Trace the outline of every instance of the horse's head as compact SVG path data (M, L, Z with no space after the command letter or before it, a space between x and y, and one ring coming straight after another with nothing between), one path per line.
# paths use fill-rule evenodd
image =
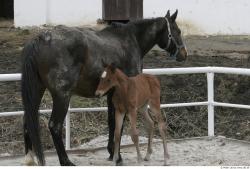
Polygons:
M96 90L95 95L101 97L99 96L103 96L106 93L113 87L115 86L117 82L115 74L116 68L117 67L113 64L105 66L105 68L101 75L100 80L100 81Z
M187 56L187 51L182 39L181 32L181 31L175 21L177 17L178 11L178 9L171 17L169 10L168 11L165 17L164 18L164 23L165 21L167 26L166 28L164 31L164 32L158 43L158 46L163 49L170 53L170 56L176 58L177 61L182 61L186 60Z

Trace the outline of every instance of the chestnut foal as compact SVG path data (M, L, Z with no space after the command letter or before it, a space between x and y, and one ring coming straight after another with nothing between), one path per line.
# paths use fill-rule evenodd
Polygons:
M114 87L115 89L114 94L112 98L115 108L115 135L114 139L115 143L113 160L115 163L118 159L118 153L120 144L121 130L125 113L127 113L131 126L131 138L136 147L137 152L137 156L138 162L142 162L141 152L140 154L139 147L138 131L136 128L137 112L142 113L145 119L146 124L149 137L148 142L147 154L144 159L146 161L150 160L150 156L152 152L152 140L153 136L154 122L150 116L147 110L149 106L158 123L159 130L163 141L164 155L164 165L167 165L167 158L169 158L167 147L166 138L165 131L166 133L166 126L160 111L160 83L158 79L154 76L146 74L140 74L134 77L129 77L125 75L122 71L111 64L106 67L101 76L100 82L98 86L95 94L98 96L102 96L110 89Z

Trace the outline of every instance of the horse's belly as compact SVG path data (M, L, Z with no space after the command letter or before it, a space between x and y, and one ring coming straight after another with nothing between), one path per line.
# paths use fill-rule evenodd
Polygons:
M74 93L77 95L84 97L95 97L95 91L97 87L97 84L95 82L85 79L80 79L80 80L77 84L76 88L74 89Z

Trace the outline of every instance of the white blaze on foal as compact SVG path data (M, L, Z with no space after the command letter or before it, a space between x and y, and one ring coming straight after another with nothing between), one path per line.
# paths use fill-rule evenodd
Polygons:
M105 78L107 74L107 73L108 72L104 71L101 76L101 78Z

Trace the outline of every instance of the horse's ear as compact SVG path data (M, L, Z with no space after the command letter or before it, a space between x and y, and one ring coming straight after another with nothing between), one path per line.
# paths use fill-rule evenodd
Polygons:
M166 16L164 17L169 18L170 18L170 10L168 10Z
M176 12L171 16L171 20L174 22L176 19L178 14L178 10L176 10Z
M111 72L114 73L117 67L116 67L115 63L111 63L110 68L111 68Z

